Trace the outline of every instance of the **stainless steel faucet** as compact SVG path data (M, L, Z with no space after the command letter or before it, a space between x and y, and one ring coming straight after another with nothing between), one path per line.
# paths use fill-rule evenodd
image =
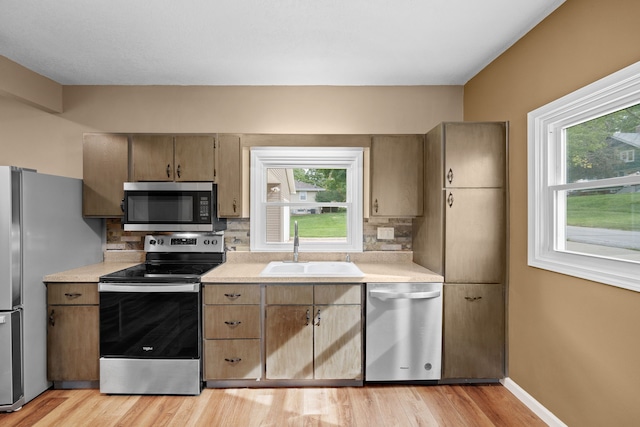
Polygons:
M294 221L294 235L293 256L293 262L298 262L298 256L299 242L298 229L298 225L297 221Z

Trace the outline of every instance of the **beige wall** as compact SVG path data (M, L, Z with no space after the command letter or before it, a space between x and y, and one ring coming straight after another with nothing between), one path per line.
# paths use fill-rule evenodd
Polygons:
M511 202L509 311L508 360L510 377L569 426L640 426L640 293L527 267L527 112L640 60L640 3L636 0L568 0L565 4L475 77L465 87L464 120L510 120L510 198Z
M35 168L42 172L75 177L82 177L82 132L235 132L258 133L423 133L442 120L462 120L463 86L375 87L255 87L115 86L65 86L63 90L64 112L60 114L49 114L13 99L0 96L0 163Z

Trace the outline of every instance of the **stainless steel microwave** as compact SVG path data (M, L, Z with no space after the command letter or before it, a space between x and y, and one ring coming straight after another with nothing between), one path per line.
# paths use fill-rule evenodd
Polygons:
M124 182L123 218L122 222L125 231L218 231L226 229L226 220L217 220L217 214L216 185L209 182Z

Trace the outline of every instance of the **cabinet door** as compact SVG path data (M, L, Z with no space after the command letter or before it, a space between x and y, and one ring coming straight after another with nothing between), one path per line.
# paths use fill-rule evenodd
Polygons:
M99 381L99 309L97 305L86 306L82 305L54 306L48 305L49 319L47 340L48 380L53 381Z
M445 176L444 182L446 187L503 187L505 182L506 142L506 123L465 123L446 123L444 131L445 151L443 172Z
M265 333L266 345L266 379L313 379L313 337L312 306L267 306L266 311L266 328Z
M209 135L182 135L175 137L175 181L207 181L211 182L214 181L214 137Z
M174 151L173 136L169 135L137 135L132 138L132 159L133 181L174 181Z
M443 379L450 378L480 378L495 379L504 377L504 355L505 317L503 284L444 284L444 295Z
M402 136L375 136L372 141L371 154L371 216L410 217L423 215L423 135L404 135Z
M124 197L123 185L128 179L128 138L124 135L92 134L85 134L83 138L83 216L100 217L118 217L124 215L120 205Z
M475 189L447 189L444 194L445 200L445 264L444 273L445 281L451 283L500 283L504 280L505 252L505 208L504 191L500 189L479 188Z
M314 362L315 366L314 379L362 379L362 368L361 305L328 305L328 306L314 306L314 349L315 355Z
M222 218L242 217L242 160L240 144L240 137L232 135L220 135L216 155L217 161L218 189L218 216Z

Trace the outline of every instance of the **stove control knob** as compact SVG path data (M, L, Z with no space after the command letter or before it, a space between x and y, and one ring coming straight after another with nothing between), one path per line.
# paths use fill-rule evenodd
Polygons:
M202 242L206 245L207 245L211 242L210 241L206 239Z
M213 245L217 245L218 242L217 239L214 239L212 242Z
M164 239L158 239L158 244L160 245L164 245Z
M156 240L152 239L150 239L149 242L150 245L155 245L157 243Z

